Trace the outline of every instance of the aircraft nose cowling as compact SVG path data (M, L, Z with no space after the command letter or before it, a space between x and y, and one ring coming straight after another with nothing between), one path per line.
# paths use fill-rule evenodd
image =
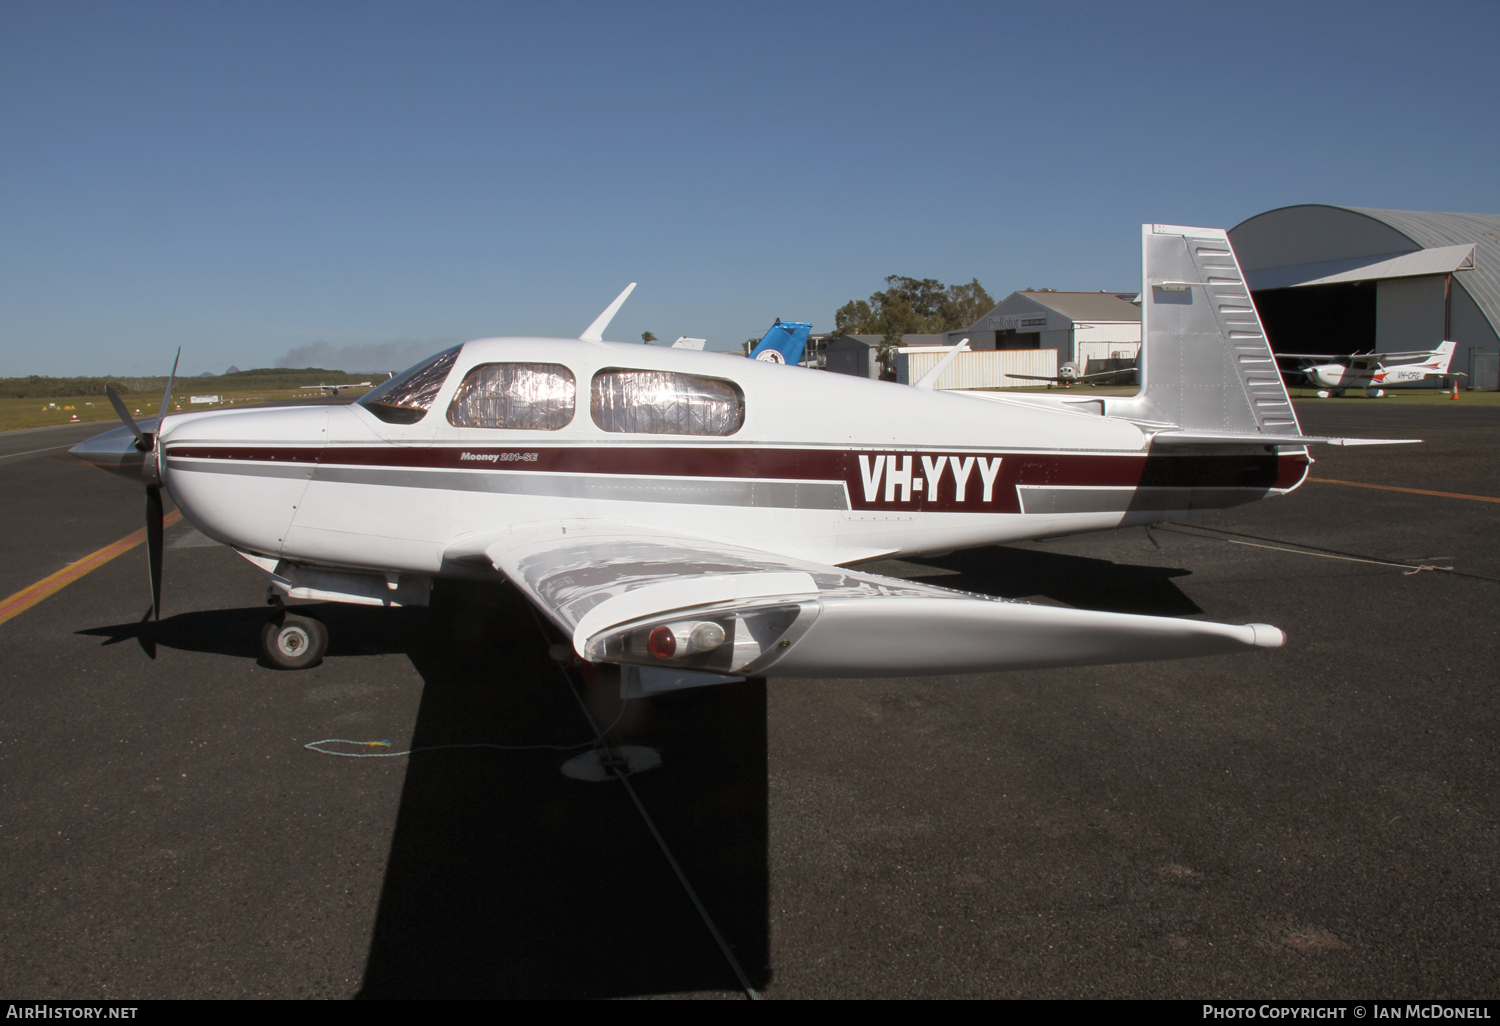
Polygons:
M160 484L155 452L143 452L137 448L135 435L128 427L122 426L92 437L72 447L68 452L90 465L142 484ZM158 421L154 418L139 422L138 426L149 436L154 434Z

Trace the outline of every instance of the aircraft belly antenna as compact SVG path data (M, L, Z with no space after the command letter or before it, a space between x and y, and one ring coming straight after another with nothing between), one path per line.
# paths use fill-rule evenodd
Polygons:
M580 340L592 342L603 342L602 334L638 283L631 282L617 297L580 336Z

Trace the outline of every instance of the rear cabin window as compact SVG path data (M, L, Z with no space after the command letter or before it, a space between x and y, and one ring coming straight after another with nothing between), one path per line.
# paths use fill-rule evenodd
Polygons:
M558 430L572 422L576 404L576 381L572 372L563 365L535 363L494 363L479 365L470 370L459 387L446 415L450 423L460 427L535 430Z
M462 347L458 346L440 353L390 379L362 396L358 402L378 418L389 423L406 425L418 423L427 414L454 364Z
M736 384L725 379L668 372L609 368L600 371L593 377L591 392L591 415L597 425L606 432L712 436L733 435L744 422L744 395Z

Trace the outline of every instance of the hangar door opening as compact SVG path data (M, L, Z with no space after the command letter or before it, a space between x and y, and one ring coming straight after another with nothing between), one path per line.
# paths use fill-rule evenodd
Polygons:
M1377 282L1367 281L1254 291L1252 295L1273 351L1338 355L1374 351L1376 345Z

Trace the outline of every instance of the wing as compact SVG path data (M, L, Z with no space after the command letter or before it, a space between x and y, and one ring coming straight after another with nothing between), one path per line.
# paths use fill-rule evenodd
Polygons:
M1109 377L1128 375L1136 373L1138 368L1133 366L1119 369L1097 372L1078 376L1074 381L1087 381Z
M635 525L577 521L520 526L487 540L480 551L572 638L575 651L585 659L707 673L785 677L864 677L926 675L1138 661L1215 654L1284 644L1280 630L1260 624L1243 626L1036 605L972 595ZM462 551L474 554L477 545L470 539Z
M1438 355L1434 350L1422 350L1424 351L1385 352L1370 354L1370 358L1381 364L1411 362L1432 358Z

